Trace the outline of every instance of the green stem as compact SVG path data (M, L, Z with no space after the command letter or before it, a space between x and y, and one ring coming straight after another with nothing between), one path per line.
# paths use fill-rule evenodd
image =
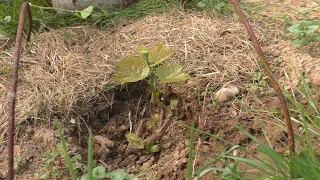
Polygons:
M46 7L34 5L31 3L28 4L32 7L34 7L46 10L52 10L65 11L73 13L80 13L84 11L82 11L70 10L58 8L52 7Z
M154 68L151 64L149 60L149 52L145 51L147 52L142 53L144 58L147 62L149 68L150 76L149 74L150 78L148 81L148 83L152 91L152 93L154 100L157 104L157 105L162 107L163 105L163 104L160 99L159 97L159 93L157 89L156 89L154 77Z
M157 105L162 106L163 106L163 104L160 99L159 97L159 93L156 88L155 86L154 77L154 68L151 66L149 66L150 72L150 80L149 78L148 83L152 91L152 93L154 100L157 104Z
M61 124L58 122L57 121L57 126L60 139L62 147L62 148L66 162L66 166L67 166L71 175L71 179L73 180L77 180L75 169L73 167L72 161L70 156L68 152L68 149L66 141L62 132Z
M89 128L89 133L88 148L88 176L89 180L93 180L93 140L91 128Z

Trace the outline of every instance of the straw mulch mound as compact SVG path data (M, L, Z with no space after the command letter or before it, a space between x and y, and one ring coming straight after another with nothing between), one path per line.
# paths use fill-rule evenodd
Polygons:
M36 36L31 45L23 45L20 68L20 76L16 112L16 123L19 124L29 118L34 118L49 122L50 119L59 118L70 120L90 119L102 111L107 110L112 103L112 92L108 90L112 80L112 75L115 70L114 62L118 61L130 55L137 54L135 49L136 45L144 45L149 48L164 41L167 46L174 47L178 50L169 61L178 64L183 65L193 78L186 84L196 87L200 86L214 88L229 82L236 84L241 84L242 80L247 79L258 69L257 56L239 20L216 18L204 13L193 15L187 15L173 12L169 15L157 16L150 16L122 28L114 29L108 32L101 31L88 27L72 27L46 32ZM10 75L4 72L0 77L0 95L1 102L5 102L0 105L0 131L4 133L7 126L8 87ZM1 67L10 67L12 53L7 53L0 56ZM258 37L263 41L263 29L253 26Z

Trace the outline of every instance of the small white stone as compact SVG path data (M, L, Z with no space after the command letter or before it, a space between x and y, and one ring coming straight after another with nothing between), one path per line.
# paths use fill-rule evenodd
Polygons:
M228 85L220 89L215 93L213 98L219 102L223 102L228 100L229 97L233 97L238 94L240 93L239 88L233 85Z

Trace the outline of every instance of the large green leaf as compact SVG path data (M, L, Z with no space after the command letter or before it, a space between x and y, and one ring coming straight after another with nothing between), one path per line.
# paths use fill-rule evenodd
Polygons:
M151 66L155 66L161 63L171 56L175 51L175 49L173 48L166 48L164 45L164 43L161 44L153 48L149 51L149 59Z
M160 81L165 83L170 82L177 82L184 81L190 78L190 77L187 73L182 71L183 67L179 65L169 64L165 64L160 66L156 69L156 74L158 78Z
M147 63L147 62L141 59L134 57L130 57L128 58L123 60L118 63L117 64L118 68L119 68L114 78L114 82L118 84L124 84L130 82L136 82L145 78L148 76L149 70Z
M150 50L143 46L137 46L137 49L139 53L140 57L144 59L145 58L143 55L144 52L148 52L149 54L149 61L151 66L155 66L161 63L171 56L175 51L175 49L173 48L166 48L163 43L160 44Z

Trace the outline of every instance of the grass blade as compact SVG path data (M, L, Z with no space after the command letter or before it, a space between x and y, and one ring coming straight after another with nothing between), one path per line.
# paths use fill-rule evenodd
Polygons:
M255 137L250 134L241 128L239 126L239 130L243 133L249 137L254 141L259 144L261 148L260 151L262 153L268 156L275 164L277 168L278 169L273 169L276 170L278 174L279 173L283 175L283 177L286 177L287 179L287 174L286 176L285 172L289 172L289 168L287 164L288 164L287 160L283 157L275 152L274 150L263 143Z
M91 128L89 128L89 133L88 148L88 176L89 180L93 180L93 140Z
M187 180L191 180L192 179L192 175L193 169L192 163L194 152L194 143L195 127L193 122L191 129L189 148L188 164L187 169Z
M58 122L57 121L57 126L58 130L61 143L65 159L66 159L66 165L68 168L70 172L72 179L73 180L77 180L76 173L73 167L70 156L68 152L68 150L65 139L64 140L64 136L62 132L60 123Z

